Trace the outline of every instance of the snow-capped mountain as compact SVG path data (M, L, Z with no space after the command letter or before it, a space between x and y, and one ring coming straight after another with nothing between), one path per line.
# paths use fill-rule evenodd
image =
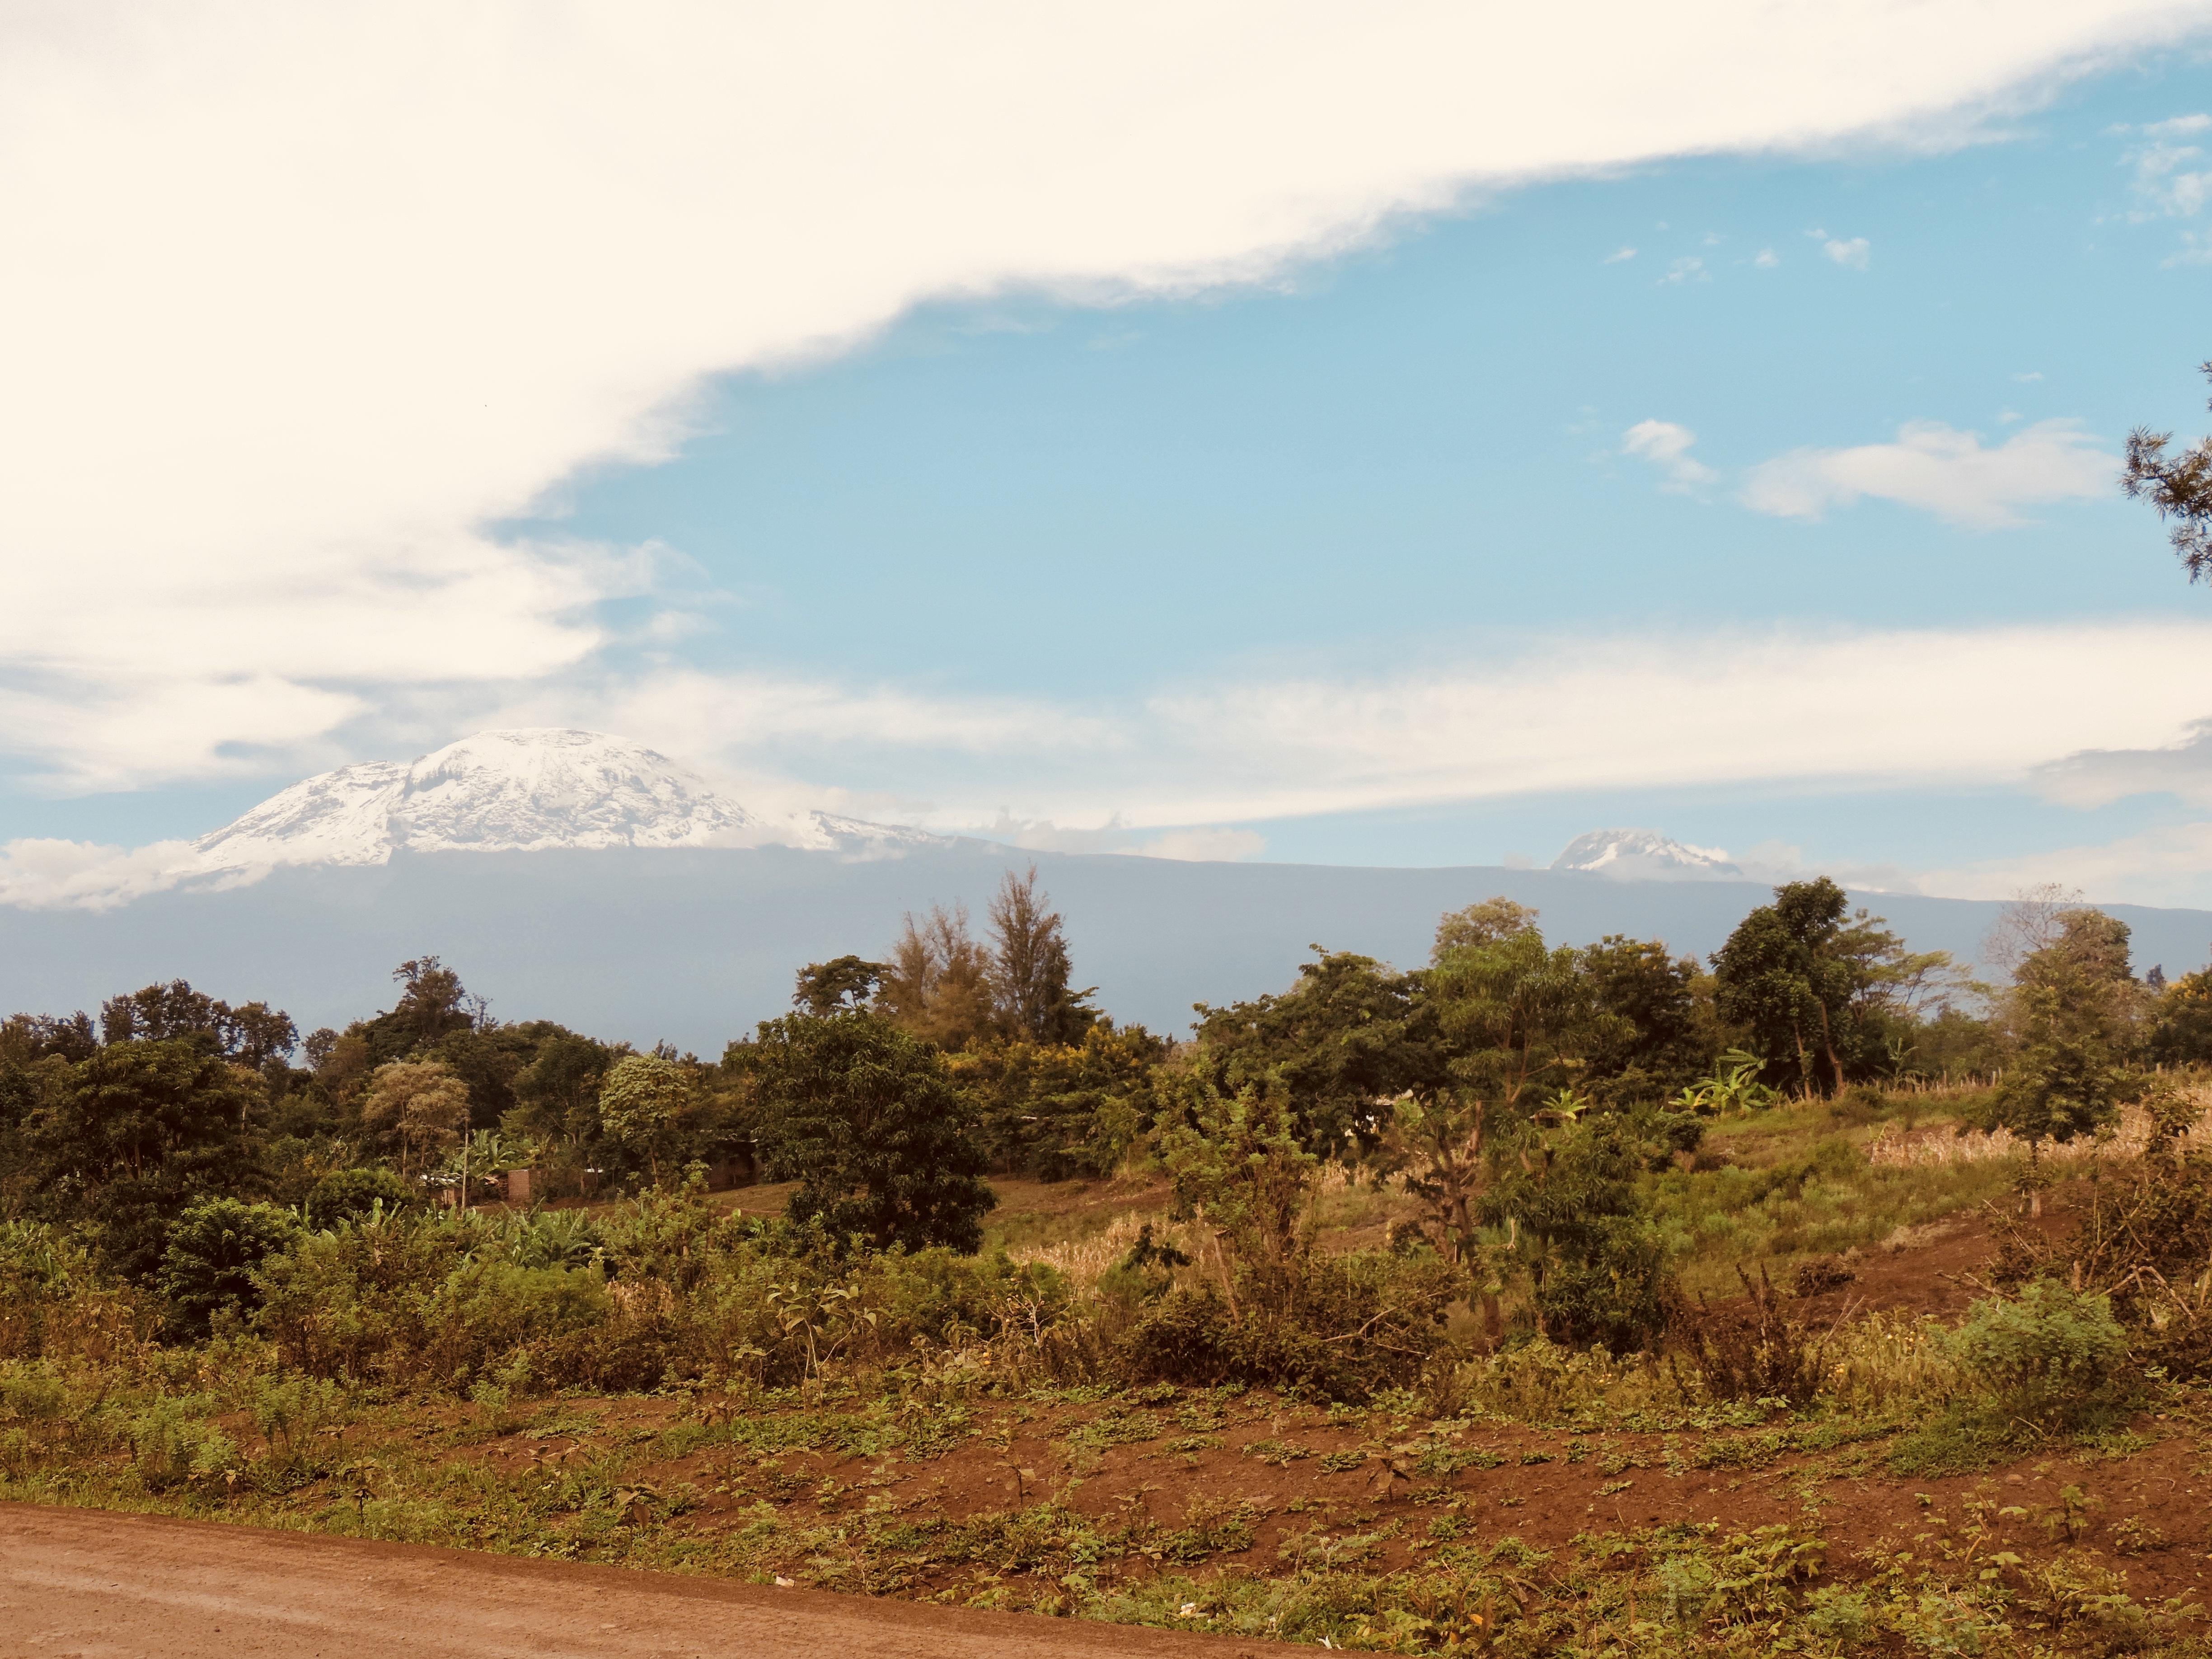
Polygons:
M1617 878L1650 879L1744 879L1744 872L1720 849L1703 848L1679 842L1651 830L1616 829L1591 831L1577 837L1552 862L1551 869L1600 873Z
M481 732L410 763L373 762L342 768L291 786L193 844L201 868L213 872L295 865L378 865L398 852L526 852L566 848L793 846L818 850L869 853L940 841L922 832L809 811L771 819L720 793L699 775L657 751L615 736L560 727Z

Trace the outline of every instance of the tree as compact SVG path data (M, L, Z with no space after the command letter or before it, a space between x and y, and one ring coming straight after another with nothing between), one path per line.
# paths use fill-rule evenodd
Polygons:
M1297 1284L1298 1262L1312 1248L1314 1224L1307 1198L1317 1158L1300 1145L1295 1122L1280 1091L1248 1085L1231 1097L1202 1078L1187 1073L1181 1082L1181 1101L1164 1119L1158 1138L1158 1156L1173 1180L1176 1209L1183 1217L1200 1216L1244 1272L1232 1275L1226 1262L1217 1261L1231 1317L1241 1317L1237 1291L1239 1278L1267 1308L1285 1307Z
M990 983L991 957L969 933L969 915L963 905L949 911L936 905L921 922L907 914L876 997L878 1006L908 1033L948 1051L962 1048L990 1035L996 1024Z
M618 1056L613 1048L550 1022L535 1022L506 1029L526 1036L536 1045L530 1062L515 1076L514 1085L525 1127L534 1135L582 1142L598 1132L597 1103L599 1087Z
M2143 994L2130 974L2130 932L2125 924L2094 908L2075 908L2057 911L2033 936L2044 941L2019 960L2003 1016L2015 1054L1992 1099L1990 1117L2027 1141L2029 1146L2031 1209L2040 1212L2039 1148L2045 1139L2063 1143L2112 1121L2132 1085L2124 1065L2131 1044L2133 1022Z
M2148 1048L2151 1059L2160 1065L2203 1065L2212 1061L2212 969L2185 975L2172 982L2158 998Z
M89 1017L80 1010L72 1016L62 1017L18 1013L0 1023L0 1061L25 1066L52 1056L73 1064L88 1058L100 1045Z
M297 1030L287 1013L258 1000L236 1008L194 989L186 980L179 979L107 1000L101 1007L103 1040L111 1044L132 1041L193 1040L203 1043L215 1053L259 1071L271 1060L289 1057L299 1042Z
M603 1131L624 1147L646 1156L654 1188L659 1186L659 1158L691 1103L690 1090L680 1068L663 1056L630 1054L617 1061L599 1091L599 1112Z
M992 948L988 980L1001 1029L1016 1036L1042 1043L1076 1043L1099 1016L1086 1005L1097 987L1076 993L1070 988L1072 968L1060 914L1047 909L1049 896L1037 891L1037 870L1033 863L1021 878L1006 870L989 909Z
M1617 1352L1640 1347L1665 1324L1667 1297L1666 1251L1656 1229L1639 1205L1636 1181L1648 1154L1626 1121L1618 1116L1578 1117L1519 1154L1484 1201L1481 1212L1487 1224L1510 1227L1507 1258L1529 1281L1539 1329L1550 1340L1575 1346L1599 1343Z
M1548 948L1537 928L1525 925L1514 933L1444 947L1426 982L1446 1065L1407 1089L1395 1103L1390 1140L1407 1190L1427 1205L1439 1246L1469 1267L1480 1258L1482 1204L1497 1158L1524 1138L1529 1124L1547 1100L1573 1084L1592 1045L1620 1037L1626 1021L1601 1011L1577 951ZM1495 1289L1482 1290L1486 1319L1495 1331L1499 1318Z
M2168 535L2192 582L2212 572L2212 437L2201 440L2193 447L2177 454L2168 451L2173 435L2138 426L2128 437L2122 488L2130 498L2150 501L2162 520L2175 520ZM2200 371L2212 379L2212 360L2200 365Z
M1261 1085L1281 1088L1303 1145L1323 1156L1358 1157L1377 1146L1387 1125L1389 1102L1410 1090L1436 1089L1446 1080L1446 1054L1421 974L1398 974L1373 958L1349 952L1328 952L1315 945L1319 960L1300 965L1298 983L1290 992L1218 1008L1200 1004L1193 1068L1227 1097Z
M465 1085L436 1061L393 1061L379 1067L372 1073L361 1112L364 1124L380 1132L398 1150L402 1176L427 1166L436 1153L458 1144L468 1121L469 1099Z
M1850 1069L1867 1067L1880 1052L1880 1035L1867 1020L1869 994L1882 984L1899 951L1896 938L1863 910L1852 915L1845 892L1827 877L1774 888L1775 903L1753 910L1714 956L1717 1007L1723 1018L1747 1030L1750 1045L1765 1061L1765 1080L1778 1086L1794 1085L1809 1094L1842 1091Z
M1585 1076L1593 1082L1613 1085L1599 1092L1609 1101L1672 1095L1706 1074L1719 1048L1712 1023L1711 981L1701 977L1694 958L1673 958L1663 943L1611 935L1583 952L1582 969L1590 980L1597 1008L1621 1021L1592 1048Z
M256 1189L259 1177L257 1149L243 1127L261 1091L257 1079L189 1038L130 1040L101 1047L61 1077L31 1110L23 1127L41 1206L54 1218L82 1220L97 1235L103 1252L126 1274L143 1281L157 1268L168 1223L198 1196Z
M357 1167L333 1170L321 1177L303 1202L309 1222L315 1227L327 1229L368 1215L380 1206L386 1212L396 1211L410 1200L410 1188L388 1169Z
M1045 1181L1109 1174L1153 1120L1152 1079L1164 1046L1140 1025L1119 1030L1103 1018L1073 1044L1043 1044L1017 1038L990 1042L947 1057L955 1083L978 1104L981 1141L994 1169L1032 1171Z
M866 1008L890 969L889 964L865 960L848 953L825 963L811 963L799 971L793 1002L799 1011L817 1018Z
M1493 944L1534 927L1541 912L1498 895L1443 916L1436 931L1431 962L1440 962L1449 951L1461 948Z
M246 1314L260 1305L260 1292L253 1276L269 1257L284 1252L299 1235L299 1224L289 1212L266 1204L247 1204L228 1196L202 1199L188 1206L168 1230L155 1287L169 1304L175 1321L194 1334L206 1334L216 1313Z
M349 1034L359 1034L368 1044L372 1062L379 1065L425 1053L448 1034L488 1025L483 1000L469 994L456 971L443 966L438 956L427 956L402 963L391 975L403 988L392 1008L349 1028Z
M770 1178L799 1182L786 1212L796 1223L819 1220L833 1238L858 1234L877 1247L945 1245L968 1255L981 1247L981 1218L998 1200L984 1181L975 1106L952 1085L943 1054L895 1025L862 1012L817 1018L795 1014L760 1024L757 1041L731 1045L725 1065L751 1079L759 1147Z

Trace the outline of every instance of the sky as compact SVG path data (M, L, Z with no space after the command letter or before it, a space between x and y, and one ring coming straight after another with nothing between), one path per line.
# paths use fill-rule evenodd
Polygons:
M0 880L208 831L297 777L357 760L408 758L487 726L580 726L645 740L770 809L803 804L1042 848L1373 865L1543 863L1588 829L1650 826L1768 873L1980 897L2051 879L2106 900L2212 906L2212 591L2187 583L2154 515L2115 483L2130 428L2204 433L2212 229L2212 7L2015 3L1832 6L1743 3L1562 13L1467 5L846 8L397 6L349 21L265 4L19 7L0 28Z

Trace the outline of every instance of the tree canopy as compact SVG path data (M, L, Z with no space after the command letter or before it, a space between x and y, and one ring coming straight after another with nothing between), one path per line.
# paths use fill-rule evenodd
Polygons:
M732 1045L725 1063L750 1081L757 1140L770 1178L799 1182L786 1213L799 1224L818 1220L834 1239L857 1234L878 1247L945 1245L966 1254L981 1248L981 1218L997 1201L982 1176L984 1166L975 1105L952 1082L943 1054L890 1023L860 1012L820 1018L796 1014L761 1024L756 1041Z

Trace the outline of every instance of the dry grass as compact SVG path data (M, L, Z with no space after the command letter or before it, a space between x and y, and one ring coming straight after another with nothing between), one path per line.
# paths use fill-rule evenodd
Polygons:
M1939 1129L1910 1133L1889 1125L1868 1145L1869 1162L1879 1167L1937 1167L2026 1157L2027 1144L2007 1129L1951 1133ZM2140 1106L2124 1107L2119 1123L2111 1134L2044 1145L2039 1156L2045 1161L2079 1163L2094 1158L2134 1158L2142 1156L2152 1139L2150 1114ZM2212 1151L2212 1116L2207 1116L2181 1139L2180 1146L2189 1151ZM2188 1091L2203 1103L2212 1104L2212 1091L2199 1087Z

